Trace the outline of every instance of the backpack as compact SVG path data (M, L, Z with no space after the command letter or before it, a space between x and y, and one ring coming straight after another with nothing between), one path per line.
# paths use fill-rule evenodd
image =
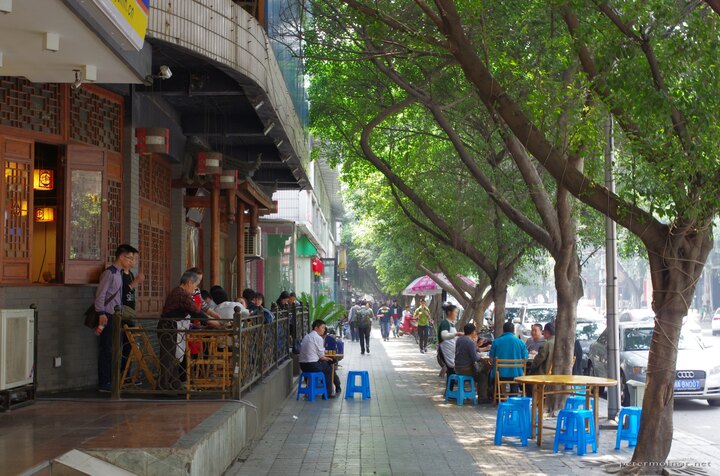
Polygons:
M372 323L372 319L373 315L372 312L369 308L362 308L356 311L357 327L371 327Z

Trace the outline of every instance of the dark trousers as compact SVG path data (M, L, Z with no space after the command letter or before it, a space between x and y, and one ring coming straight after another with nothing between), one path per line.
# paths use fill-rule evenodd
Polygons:
M358 331L361 349L361 353L364 354L366 351L369 352L369 343L371 327L358 327L357 329Z
M473 377L477 387L477 395L479 400L488 400L489 378L489 370L483 366L479 369L476 369L474 365L473 367L459 368L455 367L454 372L460 375L472 376Z
M351 321L350 326L351 339L353 342L358 340L358 332L356 324L353 321L352 323Z
M340 380L336 371L333 379L331 381L332 367L328 361L318 361L316 362L301 362L300 367L303 372L321 372L325 375L325 380L328 397L332 394L333 383L336 389L340 389Z
M429 330L429 326L418 326L418 328L419 346L421 350L426 350L428 344Z
M98 370L98 385L101 387L109 387L111 384L112 370L111 371L112 363L112 316L109 316L106 326L99 337L99 347L97 368Z

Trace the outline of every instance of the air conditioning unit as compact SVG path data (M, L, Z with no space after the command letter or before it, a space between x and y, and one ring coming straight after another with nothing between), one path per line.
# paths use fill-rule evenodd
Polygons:
M9 309L0 311L0 391L14 388L33 383L34 351L34 330L35 322L33 309Z
M262 256L261 247L262 240L261 239L261 231L260 227L257 227L254 234L250 233L250 228L249 224L246 224L245 229L245 257L258 257L258 258Z

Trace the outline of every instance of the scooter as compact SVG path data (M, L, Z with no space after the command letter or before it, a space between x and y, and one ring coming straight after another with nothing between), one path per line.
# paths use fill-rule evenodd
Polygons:
M405 317L402 322L398 331L398 336L408 335L412 335L415 339L417 344L418 340L417 325L417 320L409 317Z

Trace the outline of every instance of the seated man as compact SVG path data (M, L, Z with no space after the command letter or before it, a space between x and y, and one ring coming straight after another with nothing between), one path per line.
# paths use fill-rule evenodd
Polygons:
M527 339L525 344L527 348L529 354L537 354L542 346L545 342L543 335L543 328L542 324L536 323L531 326L531 337Z
M332 394L333 381L332 376L332 370L333 358L325 356L324 340L322 336L326 333L326 325L323 320L317 319L312 324L313 330L303 338L300 347L299 361L302 372L322 372L325 376L326 387L329 398L335 398L340 392L339 378L337 379L336 388L336 393Z
M461 375L473 376L476 384L478 399L480 403L488 403L491 401L487 398L488 392L488 386L487 369L480 364L481 358L477 345L477 331L474 324L466 324L463 329L463 335L455 338L455 373Z
M503 335L494 340L490 350L490 356L493 362L497 359L528 359L528 350L524 343L514 335L514 325L512 321L506 321L503 326ZM512 380L514 377L523 376L525 368L503 368L498 370L501 380ZM510 384L510 393L518 393L518 384ZM491 379L494 379L494 372L496 371L495 367L491 373Z

